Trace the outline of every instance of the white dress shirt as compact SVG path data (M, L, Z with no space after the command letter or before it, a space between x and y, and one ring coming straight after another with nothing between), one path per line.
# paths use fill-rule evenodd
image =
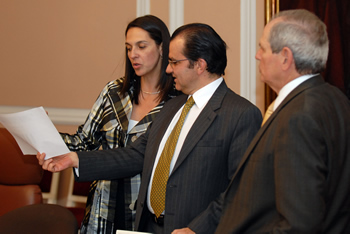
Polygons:
M274 112L277 108L287 96L287 95L291 92L298 86L305 81L309 79L314 76L319 75L317 74L313 74L309 75L304 75L297 78L291 81L284 86L280 91L274 103L273 110Z
M178 140L171 163L169 173L171 173L177 160L183 144L187 135L191 128L193 124L212 96L223 80L221 76L219 79L217 79L209 84L198 90L192 95L195 103L188 113L185 120L179 136ZM148 189L147 200L148 207L151 213L154 213L152 208L150 204L150 196L153 179L155 169L158 163L159 159L164 147L167 140L171 132L175 126L181 114L183 107L178 110L178 111L173 118L165 133L159 146L152 173Z

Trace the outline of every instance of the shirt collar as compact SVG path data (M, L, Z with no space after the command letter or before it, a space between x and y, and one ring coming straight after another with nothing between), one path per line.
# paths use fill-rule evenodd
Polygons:
M273 111L275 111L277 108L287 96L290 93L298 86L305 81L309 79L314 76L319 75L317 74L313 74L309 75L304 75L297 78L291 81L284 86L280 91L274 103Z
M198 90L192 95L196 105L199 109L203 108L212 96L223 80L223 77L220 77L207 85Z

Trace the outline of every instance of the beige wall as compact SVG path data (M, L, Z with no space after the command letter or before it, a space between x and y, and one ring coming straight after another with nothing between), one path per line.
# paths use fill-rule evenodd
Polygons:
M228 61L227 67L225 73L225 79L229 87L235 92L240 93L240 43L240 35L236 32L240 32L240 0L228 0L214 1L192 0L190 1L185 1L185 15L184 13L185 23L196 22L206 23L212 26L215 30L223 39L226 43L228 47L227 53Z
M151 0L150 3L150 14L152 14L158 17L163 20L163 22L167 25L169 25L169 1L163 0Z
M110 0L104 1L68 0L53 1L39 0L32 1L20 0L2 0L0 10L0 17L1 31L0 44L2 48L0 55L0 75L1 79L0 94L1 105L39 106L73 108L90 108L103 86L110 80L120 76L123 65L124 32L126 24L135 17L137 11L128 9L135 9L135 1L124 0L120 1Z
M124 0L106 0L102 1L68 0L53 1L39 0L32 1L22 0L2 0L0 11L0 26L1 32L0 43L1 47L0 60L0 105L15 106L39 106L59 108L78 108L89 109L104 85L110 80L118 78L123 74L124 58L124 31L127 23L136 16L136 1ZM226 71L226 78L229 85L235 92L240 93L240 40L239 36L240 24L240 0L223 0L219 1L205 0L184 0L184 23L195 22L203 22L212 25L228 44L228 67ZM168 25L169 19L169 1L159 1L151 0L151 13L161 17Z
M66 109L83 109L87 112L106 83L123 75L124 65L124 31L127 23L136 17L137 7L137 0L106 0L102 1L68 0L53 1L39 0L32 1L22 0L2 0L0 11L0 29L1 33L0 42L1 47L0 58L0 113L3 113L1 107L19 107L28 108L38 106L46 108L62 108L63 115ZM183 23L200 22L208 23L218 32L228 45L228 64L225 77L229 87L240 94L240 81L247 77L241 77L240 44L240 0L184 0ZM159 17L169 26L169 1L163 0L150 0L150 13ZM264 1L256 0L257 14L257 39L260 35L264 19ZM264 92L263 85L257 77L256 90L256 104L262 111L264 106ZM61 131L70 132L74 131L78 123L74 123L72 127L65 124L56 124Z

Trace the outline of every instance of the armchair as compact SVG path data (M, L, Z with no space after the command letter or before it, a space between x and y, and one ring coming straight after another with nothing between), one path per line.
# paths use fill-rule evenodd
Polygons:
M10 133L4 128L0 128L0 197L0 216L13 210L28 205L42 203L42 193L39 184L42 178L43 171L36 158L34 155L23 155L17 143Z

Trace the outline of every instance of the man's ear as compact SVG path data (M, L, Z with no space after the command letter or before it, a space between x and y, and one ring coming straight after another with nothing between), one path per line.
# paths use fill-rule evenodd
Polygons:
M204 59L200 58L195 62L195 68L197 69L198 73L199 74L200 74L205 71L207 70L207 63Z
M294 58L293 53L290 48L286 47L285 47L281 50L280 54L281 52L282 68L284 70L288 70L293 64L294 66Z

